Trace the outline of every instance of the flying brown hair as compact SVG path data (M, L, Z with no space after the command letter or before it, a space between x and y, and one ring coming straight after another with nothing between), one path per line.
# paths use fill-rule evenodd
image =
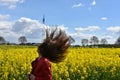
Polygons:
M38 46L38 53L44 57L45 57L51 61L52 62L57 63L63 61L68 53L67 50L70 45L70 40L69 36L66 35L68 34L64 33L66 32L60 29L56 28L55 29L51 29L50 31L50 29L46 29L46 37L43 42L44 43L40 43L42 44Z

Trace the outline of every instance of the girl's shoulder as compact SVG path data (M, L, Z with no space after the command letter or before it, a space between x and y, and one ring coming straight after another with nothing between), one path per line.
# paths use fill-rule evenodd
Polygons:
M41 60L46 62L50 62L47 58L43 57L41 57Z
M41 61L44 65L45 64L50 65L50 62L47 58L43 57L42 56Z

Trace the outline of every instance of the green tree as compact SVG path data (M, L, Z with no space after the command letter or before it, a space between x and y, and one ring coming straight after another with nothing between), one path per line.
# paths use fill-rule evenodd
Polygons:
M120 44L120 37L118 37L115 43L116 44Z
M75 41L75 39L73 37L69 36L69 39L70 43L74 43Z
M92 36L90 40L90 43L95 46L95 45L99 43L99 41L98 37L94 36Z
M4 38L1 36L0 37L0 44L1 44L6 42Z
M21 44L25 44L23 43L27 42L27 40L25 36L20 36L18 40Z
M88 45L88 39L82 39L81 42L82 46L84 46Z
M107 44L108 43L106 39L102 38L104 39L101 39L100 43L103 44Z

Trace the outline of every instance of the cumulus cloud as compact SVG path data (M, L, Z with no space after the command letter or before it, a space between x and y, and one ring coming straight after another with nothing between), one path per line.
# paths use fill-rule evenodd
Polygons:
M39 22L38 20L35 20L28 18L23 17L19 19L15 22L14 23L12 27L12 31L16 33L17 34L23 35L29 38L40 38L40 36L44 36L44 32L46 28L47 27L55 27L57 26L47 26ZM61 28L63 30L68 30L66 29L68 28L63 25L59 25L56 27Z
M28 42L40 42L41 39L42 41L45 35L45 29L48 27L55 27L57 26L47 26L43 24L37 20L29 19L31 18L22 17L15 21L7 21L7 17L9 16L3 15L5 16L1 15L2 17L1 16L0 27L0 36L3 36L7 41L14 42L18 42L18 38L21 36L25 36L27 38ZM61 28L63 30L67 30L68 28L63 25L57 25L58 28Z
M18 3L23 3L25 1L23 0L0 0L0 5L6 6L10 9L11 9L15 8Z
M7 15L0 14L0 21L6 20L11 16L7 14Z
M18 34L24 35L30 38L36 38L40 37L39 34L42 34L43 28L47 27L46 26L38 21L39 20L33 20L29 18L28 18L23 17L18 20L13 24L12 31Z
M83 6L83 4L81 3L77 3L79 4L75 4L71 7L74 8L75 8Z
M15 36L15 34L11 31L13 23L9 21L7 21L7 20L9 16L10 15L0 15L0 36L4 37L7 41L6 37L7 38L12 36ZM10 40L11 38L8 39ZM13 39L13 38L12 37L12 39Z
M2 36L7 39L11 41L9 42L18 42L18 38L21 36L26 36L27 39L31 39L34 43L34 40L38 40L41 41L39 40L44 38L42 38L43 36L44 30L42 29L44 29L48 26L46 26L38 21L39 20L35 20L28 18L23 17L19 19L14 22L12 20L11 22L6 20L2 21L0 21L0 36Z
M86 28L81 28L83 27L75 28L76 31L95 31L100 29L100 27L98 26L89 26Z
M6 20L11 16L7 14L7 15L0 14L0 30L8 30L9 28L9 31L12 27L12 23Z
M113 32L113 33L117 33L120 32L120 26L115 26L107 28L107 30Z
M12 25L12 23L7 21L1 21L0 24L0 30L9 29L11 29Z
M102 17L99 19L106 21L104 20L108 20L108 18L106 17Z

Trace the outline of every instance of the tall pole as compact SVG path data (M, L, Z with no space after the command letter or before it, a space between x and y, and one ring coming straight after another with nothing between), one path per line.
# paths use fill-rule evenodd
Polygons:
M43 40L45 35L44 32L45 27L44 29L45 25L45 15L43 15L42 24L43 22L42 34L41 43Z
M45 15L43 15L43 21L42 19L44 25L45 23Z

